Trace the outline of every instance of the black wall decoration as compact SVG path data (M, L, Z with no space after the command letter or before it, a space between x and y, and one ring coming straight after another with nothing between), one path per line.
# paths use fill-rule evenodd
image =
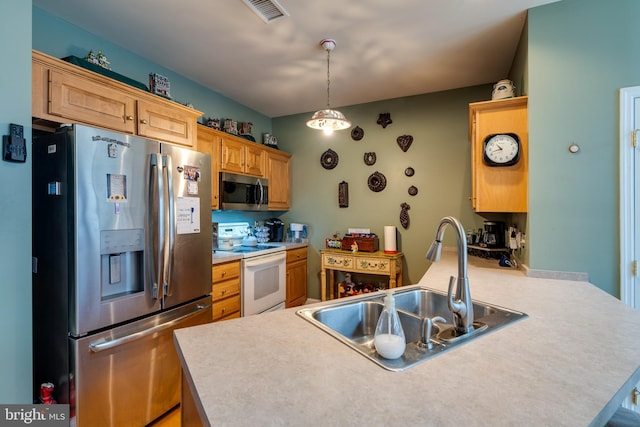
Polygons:
M343 181L339 183L338 188L338 199L339 207L341 208L345 208L349 206L349 204L348 183L345 181Z
M387 181L385 176L381 172L376 171L368 177L368 185L371 191L378 192L383 191L386 186Z
M393 123L391 118L390 113L380 113L377 122L377 124L381 125L385 129L389 124Z
M397 142L403 152L407 152L407 151L410 147L413 141L413 137L410 135L402 135L397 138Z
M375 164L376 160L376 153L374 152L368 152L364 153L364 163L369 166Z
M323 167L328 170L335 168L337 166L339 159L338 154L334 151L330 149L326 151L321 155L320 162Z
M358 126L356 126L356 127L352 129L351 134L352 139L356 141L360 141L363 138L364 134L364 130Z
M410 220L408 212L409 208L410 210L410 205L406 203L403 203L399 206L401 206L400 218L400 222L403 228L406 229L409 227Z

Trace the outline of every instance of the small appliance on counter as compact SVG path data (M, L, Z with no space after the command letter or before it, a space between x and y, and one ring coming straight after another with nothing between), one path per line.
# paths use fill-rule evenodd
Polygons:
M482 236L482 243L488 248L505 248L505 226L504 222L496 221L484 221L484 232Z
M308 230L307 225L299 223L291 223L290 225L291 237L291 241L295 243L301 243L305 239L306 239L308 234Z
M285 234L284 230L285 230L284 222L277 218L272 218L265 221L264 225L268 228L269 236L269 241L274 242L283 242L285 239Z

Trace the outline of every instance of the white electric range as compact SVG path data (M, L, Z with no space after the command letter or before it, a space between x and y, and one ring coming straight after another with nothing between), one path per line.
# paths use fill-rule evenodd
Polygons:
M254 246L234 245L232 249L226 250L215 249L214 253L226 253L241 254L241 316L247 316L285 308L286 292L286 249L284 245L260 243ZM247 235L249 228L249 223L220 223L217 229L236 235Z

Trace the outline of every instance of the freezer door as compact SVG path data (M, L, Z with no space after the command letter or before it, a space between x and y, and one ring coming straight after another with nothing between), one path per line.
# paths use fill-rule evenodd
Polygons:
M212 317L210 297L206 297L189 304L109 331L79 339L70 339L72 367L69 379L68 392L61 403L70 403L71 414L76 417L76 426L141 426L146 425L179 403L181 386L181 368L173 340L173 330L180 328L209 323Z
M164 308L172 307L201 296L211 294L211 251L212 245L211 222L211 159L209 155L167 144L161 144L161 152L167 163L167 180L166 189L168 204L166 242L168 249L168 256L166 277L163 283L164 297Z
M72 279L70 296L72 307L71 335L77 336L158 311L161 307L160 300L153 298L150 281L146 272L149 262L145 246L149 238L148 228L150 156L159 151L159 143L137 137L75 124L70 140L73 172L66 184L75 196L74 207L72 215L74 225L73 238L75 273Z

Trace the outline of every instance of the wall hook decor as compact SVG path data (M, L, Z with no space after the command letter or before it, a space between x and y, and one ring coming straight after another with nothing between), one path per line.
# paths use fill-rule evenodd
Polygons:
M410 147L413 141L413 137L410 135L402 135L397 138L397 142L403 152L407 152L407 151Z
M389 124L393 123L391 118L390 113L380 113L377 122L377 124L381 125L385 129Z
M400 222L403 228L406 229L409 227L410 220L408 212L409 208L410 210L410 205L406 203L403 203L399 206L401 206L400 218Z

